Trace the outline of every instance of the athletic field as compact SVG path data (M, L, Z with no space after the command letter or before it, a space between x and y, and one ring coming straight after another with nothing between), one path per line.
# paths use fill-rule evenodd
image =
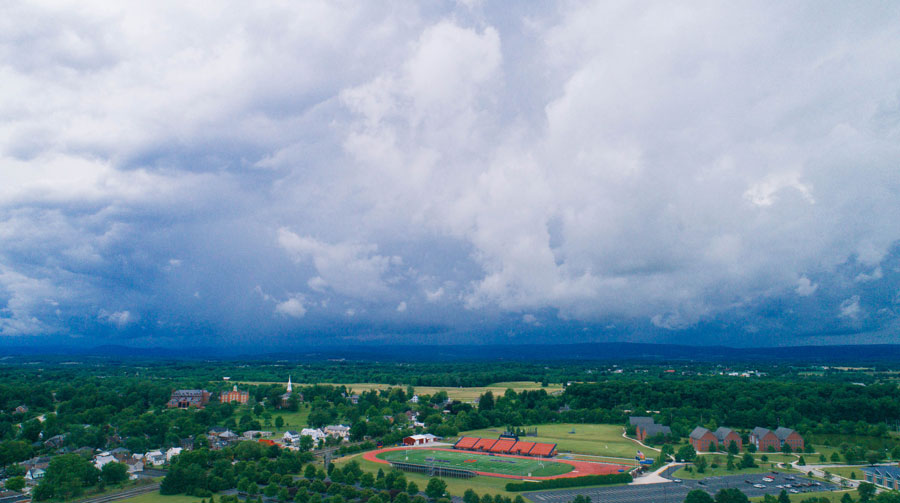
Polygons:
M497 456L464 451L450 451L413 448L384 451L377 454L377 458L387 461L402 462L425 465L430 465L471 470L478 472L508 475L519 477L551 477L561 475L574 469L573 465L544 459Z

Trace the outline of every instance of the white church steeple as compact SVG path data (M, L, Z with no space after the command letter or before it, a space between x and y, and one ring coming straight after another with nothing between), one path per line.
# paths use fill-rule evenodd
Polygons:
M292 386L291 377L289 374L289 379L287 385L287 393L291 393L292 391Z

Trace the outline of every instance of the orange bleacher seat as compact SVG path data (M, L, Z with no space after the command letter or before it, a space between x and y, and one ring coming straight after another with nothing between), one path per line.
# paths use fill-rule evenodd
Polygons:
M547 457L552 456L556 448L556 444L541 443L537 443L532 449L529 454L533 456L540 456Z
M515 444L510 451L510 453L515 454L519 454L523 455L528 454L530 450L534 447L535 443L531 442L524 442L520 441Z
M487 451L498 441L495 439L488 439L480 438L472 448L476 450L482 450Z
M461 449L472 449L474 446L480 439L472 437L462 437L454 444L454 448Z
M490 449L491 452L498 453L506 453L516 444L516 440L512 439L499 439Z

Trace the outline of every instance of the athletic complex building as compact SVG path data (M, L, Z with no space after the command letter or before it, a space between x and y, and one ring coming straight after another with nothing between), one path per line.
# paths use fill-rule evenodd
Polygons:
M514 437L502 436L498 439L491 439L472 437L462 437L453 445L453 449L501 454L509 454L539 457L554 457L557 453L557 444L520 441Z

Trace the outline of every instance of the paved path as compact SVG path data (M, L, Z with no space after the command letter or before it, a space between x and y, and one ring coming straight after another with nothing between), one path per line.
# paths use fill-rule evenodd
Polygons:
M660 468L655 471L635 478L631 485L642 485L664 483L671 483L672 480L663 476L665 474L670 475L683 465L680 463L671 463Z

